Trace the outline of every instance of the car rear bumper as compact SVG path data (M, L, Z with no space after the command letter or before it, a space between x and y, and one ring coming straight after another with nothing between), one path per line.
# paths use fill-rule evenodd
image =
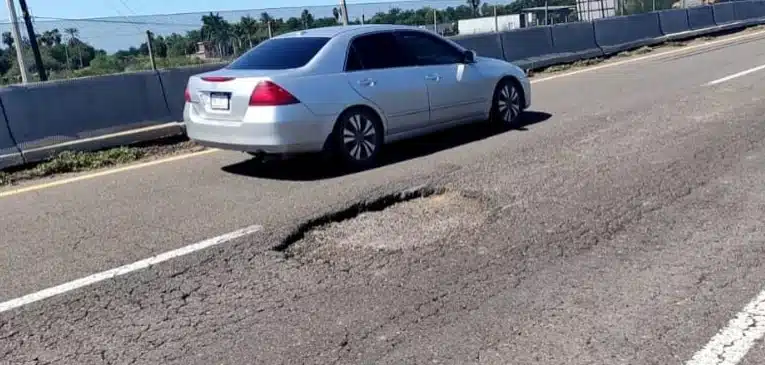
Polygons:
M322 150L325 142L333 127L332 121L320 120L303 105L294 105L278 107L278 111L273 108L251 108L241 121L223 120L206 118L197 114L189 103L185 104L184 111L184 120L188 137L201 145L223 149L257 153L276 154L285 154L317 152Z

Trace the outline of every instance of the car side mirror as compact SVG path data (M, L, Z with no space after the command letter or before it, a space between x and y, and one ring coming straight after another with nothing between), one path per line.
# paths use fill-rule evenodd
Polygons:
M476 58L477 56L475 51L471 50L466 50L463 54L463 63L469 64L474 63L476 62Z

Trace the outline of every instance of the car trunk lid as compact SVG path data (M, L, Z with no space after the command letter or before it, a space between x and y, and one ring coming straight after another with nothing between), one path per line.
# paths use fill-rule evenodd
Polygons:
M189 79L188 91L195 113L207 119L226 121L241 121L245 116L250 105L250 99L256 87L262 82L269 81L280 73L267 70L231 70L224 69L193 76Z

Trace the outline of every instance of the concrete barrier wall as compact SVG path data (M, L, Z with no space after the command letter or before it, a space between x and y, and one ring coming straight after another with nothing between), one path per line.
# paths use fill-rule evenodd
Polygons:
M689 25L692 30L702 29L712 27L716 25L714 17L713 6L700 6L698 7L688 8L687 11L688 15Z
M605 54L611 54L638 47L658 43L658 38L662 36L658 12L649 13L618 17L595 19L594 24L595 38L597 43Z
M23 162L19 149L17 147L15 142L10 133L10 132L5 115L2 103L0 101L0 168L3 168L19 164Z
M713 12L715 24L720 25L731 23L737 21L734 9L734 3L730 2L726 3L713 4Z
M504 59L501 36L497 33L489 33L487 34L482 34L459 36L452 37L451 39L460 45L470 50L474 50L480 56L498 59Z
M765 17L765 2L759 1L738 1L733 3L735 16L735 19L741 21L749 20L757 18Z
M80 79L21 85L0 88L0 97L3 103L11 132L22 151L59 143L137 128L169 121L170 115L160 83L158 75L154 72L137 72Z
M584 59L598 57L603 55L603 53L596 43L595 38L593 24L592 22L582 22L578 23L570 23L555 25L551 27L551 32L553 44L553 50L557 57L559 62L572 62Z
M671 34L685 32L691 30L688 18L688 13L686 9L673 9L671 10L663 11L659 13L659 18L662 34Z
M551 28L548 26L542 26L538 27L524 28L500 33L505 60L512 62L523 68L536 67L544 67L551 64L555 61L555 57L552 40Z
M167 101L171 120L179 122L183 120L183 108L185 103L184 96L184 92L189 78L193 75L215 70L222 68L226 64L212 64L208 65L160 70L158 72Z

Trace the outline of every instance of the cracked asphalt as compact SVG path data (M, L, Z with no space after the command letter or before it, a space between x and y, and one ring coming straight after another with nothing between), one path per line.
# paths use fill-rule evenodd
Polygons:
M350 175L328 173L309 159L257 166L238 153L222 152L2 198L0 300L7 300L254 224L263 225L262 232L139 271L0 314L0 364L674 364L686 362L765 286L765 72L757 72L710 87L706 83L765 63L765 35L751 40L655 58L533 83L533 107L520 130L490 131L483 126L462 128L393 146L384 167ZM311 229L293 243L284 241L308 221L420 185L444 191ZM765 364L763 344L760 340L740 364Z

